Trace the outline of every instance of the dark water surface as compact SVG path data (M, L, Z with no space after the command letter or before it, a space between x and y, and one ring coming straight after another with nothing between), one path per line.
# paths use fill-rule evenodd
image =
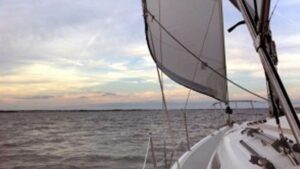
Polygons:
M141 169L143 164L145 154L148 140L148 133L152 131L156 150L157 159L162 166L163 148L163 140L165 139L167 143L167 152L172 151L173 147L177 145L176 151L174 158L180 156L186 149L184 130L181 111L171 111L170 114L172 122L171 126L174 131L174 139L168 137L165 119L165 114L159 111L108 111L104 112L69 112L1 113L0 116L0 168L3 169L106 169ZM188 120L191 140L192 144L196 143L202 138L214 131L224 124L224 115L220 112L215 112L211 110L190 110L188 113ZM256 110L256 113L245 110L239 110L234 116L235 120L239 121L260 119L266 117L265 110ZM149 163L148 168L152 167L150 164L151 159L149 156Z

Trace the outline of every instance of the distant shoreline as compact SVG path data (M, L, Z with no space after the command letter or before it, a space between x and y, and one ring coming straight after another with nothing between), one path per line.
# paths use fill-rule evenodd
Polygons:
M59 109L55 110L0 110L0 113L35 113L33 112L41 113L46 112L44 113L49 112L97 112L114 111L144 111L159 110L161 109L108 109L92 110L84 109L80 110L76 109L69 109L63 110L65 109L60 110L62 109Z
M65 109L67 110L62 109L58 109L56 110L0 110L0 113L43 113L60 112L112 112L129 111L161 111L161 109L106 109L92 110L84 109L80 110L76 109ZM187 109L190 110L214 110L212 109L203 108L200 108L196 109ZM265 110L269 108L254 108L257 110L261 110L265 109ZM179 111L184 109L168 109L174 111ZM243 110L252 109L250 108L239 108L237 109ZM298 112L300 111L300 107L295 107L296 111ZM219 110L221 109L217 109L215 110ZM234 109L236 108L231 108Z

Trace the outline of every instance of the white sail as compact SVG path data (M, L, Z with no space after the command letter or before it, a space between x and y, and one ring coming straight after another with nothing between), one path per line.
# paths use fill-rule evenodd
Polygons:
M165 74L178 83L198 92L202 93L222 101L227 102L227 85L226 78L225 55L224 42L223 23L222 4L222 0L144 0L145 16L146 34L149 48L152 56L158 66Z

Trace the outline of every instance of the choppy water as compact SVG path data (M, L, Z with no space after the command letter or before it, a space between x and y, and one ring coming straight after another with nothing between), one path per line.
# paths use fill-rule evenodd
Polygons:
M107 169L141 169L143 162L148 139L148 133L152 131L156 149L158 162L163 158L163 143L164 137L167 141L167 152L171 151L173 146L180 138L184 138L183 128L182 111L171 111L171 125L174 130L176 140L172 140L167 136L166 131L165 115L159 111L108 111L106 112L67 112L3 113L0 114L0 169ZM190 110L188 114L188 118L191 141L192 145L224 124L224 115L219 112L215 112L211 110ZM240 110L234 116L235 120L239 121L259 119L266 117L265 110L258 110L254 113ZM186 143L180 143L174 158L180 156L186 147Z

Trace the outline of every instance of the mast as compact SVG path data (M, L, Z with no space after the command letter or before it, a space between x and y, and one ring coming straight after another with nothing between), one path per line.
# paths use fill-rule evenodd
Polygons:
M232 3L238 7L242 15L247 26L251 36L254 42L255 47L259 55L267 78L269 85L269 91L272 97L276 97L278 99L277 108L281 108L286 116L287 120L295 138L298 148L300 145L300 123L295 110L293 107L289 97L286 91L278 73L276 69L274 61L272 59L272 51L276 51L275 46L273 42L269 27L269 20L270 0L263 0L262 3L259 22L256 25L256 21L251 18L251 14L246 4L245 0L237 0ZM271 47L272 50L268 50ZM269 40L266 39L269 38Z

